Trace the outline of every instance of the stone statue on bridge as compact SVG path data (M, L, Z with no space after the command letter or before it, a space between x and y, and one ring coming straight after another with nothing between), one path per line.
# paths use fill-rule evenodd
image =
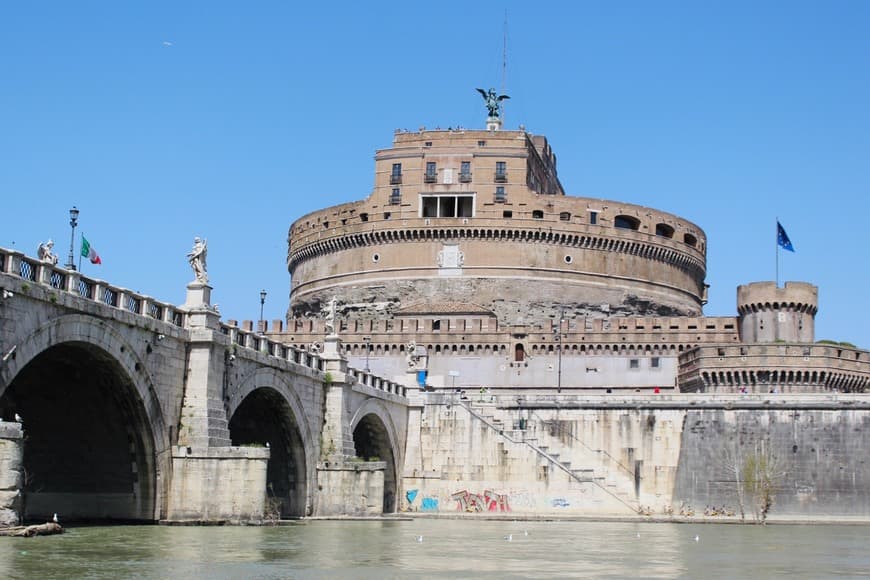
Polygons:
M207 255L207 240L195 236L194 245L191 251L186 255L195 275L195 281L205 284L208 284L208 278L206 261Z
M336 318L337 302L334 296L322 310L321 313L325 320L325 329L327 337L328 336L336 334L336 329L335 322Z
M52 252L54 244L53 240L49 239L48 241L39 244L37 252L38 259L43 262L55 265L58 263L58 256Z

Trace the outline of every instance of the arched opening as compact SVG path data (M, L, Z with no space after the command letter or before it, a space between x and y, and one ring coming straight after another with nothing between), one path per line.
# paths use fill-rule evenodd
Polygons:
M305 451L297 420L289 404L279 392L271 388L262 387L251 392L236 409L229 423L229 428L232 444L237 446L254 445L269 445L270 455L267 470L267 511L276 512L281 518L306 516L307 493Z
M614 218L614 227L622 229L638 230L640 225L640 220L634 217L625 215L619 215Z
M673 238L674 232L675 231L673 227L667 224L663 223L657 223L656 226L656 235L659 236L669 238Z
M155 521L156 494L156 456L152 429L142 401L130 376L114 357L97 346L79 342L65 342L49 348L38 355L23 368L0 397L0 418L11 421L16 413L22 417L24 434L22 515L25 521L47 521L56 512L63 521L114 522Z
M376 414L370 413L362 418L354 429L353 436L356 457L368 461L385 461L383 497L383 513L393 513L396 509L396 502L397 486L394 454L390 442L388 432L383 422Z
M514 360L517 362L523 362L525 358L524 346L522 343L516 343L515 348Z

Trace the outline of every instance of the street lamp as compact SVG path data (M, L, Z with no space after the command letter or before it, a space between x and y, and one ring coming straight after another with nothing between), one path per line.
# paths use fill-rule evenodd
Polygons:
M554 331L554 340L557 344L558 355L557 372L557 393L561 392L562 359L562 326L565 320L564 317L564 306L560 310L560 314L558 322L558 326Z
M268 293L263 289L260 293L260 314L258 328L262 333L264 329L263 311L265 300Z
M371 337L367 336L362 338L365 344L366 355L365 366L365 372L370 372L369 359L371 347Z
M69 210L70 224L72 232L68 260L66 267L69 270L75 271L76 269L74 258L74 250L75 230L79 213L79 210L74 206Z

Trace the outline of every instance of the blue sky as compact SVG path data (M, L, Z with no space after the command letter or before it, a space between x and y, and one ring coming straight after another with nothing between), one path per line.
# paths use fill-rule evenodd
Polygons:
M267 289L265 318L284 318L291 283L285 266L287 229L293 220L317 208L367 197L373 184L374 150L389 146L395 128L483 126L485 111L475 87L501 86L504 11L508 11L505 127L547 135L558 157L560 178L568 194L622 200L673 212L700 225L708 236L709 315L735 315L736 285L775 278L775 220L778 215L798 251L780 256L780 280L803 280L819 285L820 305L815 335L870 347L868 304L862 299L870 283L865 236L870 200L870 1L584 2L295 3L271 2L43 2L37 0L0 3L0 245L34 254L39 241L53 237L63 264L69 251L68 208L80 208L80 228L103 258L103 266L83 265L84 273L179 304L192 274L185 260L195 234L208 238L213 298L226 318L257 319L260 289Z

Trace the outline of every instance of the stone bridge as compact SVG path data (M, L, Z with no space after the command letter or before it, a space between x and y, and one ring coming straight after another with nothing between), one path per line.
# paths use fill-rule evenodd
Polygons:
M168 521L252 521L273 517L393 512L399 496L408 418L406 387L348 367L341 353L339 336L327 336L321 353L308 352L222 322L216 308L210 305L210 286L195 282L188 285L186 304L176 306L0 248L0 443L0 526L5 510L30 520L50 517L55 511L67 520Z

